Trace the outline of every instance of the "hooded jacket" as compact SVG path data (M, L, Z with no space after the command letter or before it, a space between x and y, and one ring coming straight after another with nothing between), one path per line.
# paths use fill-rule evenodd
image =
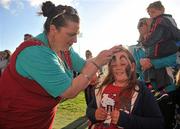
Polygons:
M157 103L156 102L154 97L142 82L138 82L138 85L136 86L136 90L132 98L131 103L132 106L130 112L124 111L125 110L120 110L120 115L117 124L117 128L122 127L125 129L150 129L163 128L164 122L161 112ZM98 123L102 123L103 121L96 120L95 115L96 109L100 106L101 98L101 94L95 94L94 97L91 102L88 106L87 111L86 109L86 114L89 119L94 125ZM92 127L91 129L94 127L92 125Z
M155 17L152 22L150 30L150 35L148 39L144 42L143 43L144 49L145 47L146 57L151 58L159 58L171 55L172 54L176 53L178 48L177 49L176 43L177 39L175 38L175 34L176 36L178 35L178 31L177 26L175 21L172 17L171 15L167 14L162 14L162 15Z

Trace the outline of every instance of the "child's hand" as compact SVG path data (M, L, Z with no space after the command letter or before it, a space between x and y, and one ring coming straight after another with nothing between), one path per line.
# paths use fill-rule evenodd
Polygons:
M112 111L111 114L111 123L116 124L117 124L120 114L119 110L116 109Z
M107 113L104 108L98 108L97 110L96 108L95 115L96 120L105 120L107 117Z

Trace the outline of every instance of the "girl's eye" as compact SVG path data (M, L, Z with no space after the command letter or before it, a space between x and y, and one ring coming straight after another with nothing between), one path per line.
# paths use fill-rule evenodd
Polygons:
M112 59L112 61L115 61L116 58L113 54Z

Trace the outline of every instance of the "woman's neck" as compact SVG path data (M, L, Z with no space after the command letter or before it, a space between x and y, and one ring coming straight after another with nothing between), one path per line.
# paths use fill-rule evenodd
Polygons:
M49 48L50 48L57 53L58 52L60 51L58 50L57 47L54 46L54 39L51 37L53 36L47 35L48 39L48 44Z

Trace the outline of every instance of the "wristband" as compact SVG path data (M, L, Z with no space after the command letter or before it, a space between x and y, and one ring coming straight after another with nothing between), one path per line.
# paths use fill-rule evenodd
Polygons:
M96 63L94 62L96 61L91 61L92 64L96 66L96 68L100 70L102 68Z

